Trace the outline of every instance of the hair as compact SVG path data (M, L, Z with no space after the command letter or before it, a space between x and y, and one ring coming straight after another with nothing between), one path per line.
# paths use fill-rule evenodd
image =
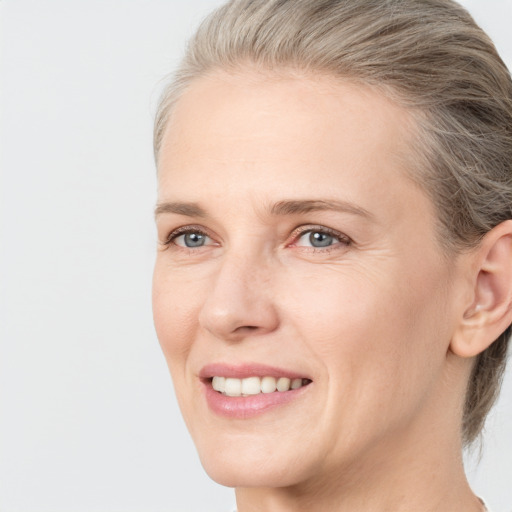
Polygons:
M498 224L512 217L512 82L510 74L490 39L476 24L468 12L452 0L232 0L211 13L202 23L190 41L181 64L163 93L157 112L154 130L154 150L157 163L162 139L174 105L193 80L217 70L242 71L250 64L277 73L288 70L318 73L343 80L352 80L377 88L412 113L418 129L412 150L415 155L414 178L428 194L436 207L441 245L448 255L477 247L485 234ZM510 325L500 337L476 358L468 384L461 427L464 444L471 444L481 432L487 415L498 395L507 359L507 347L511 332Z

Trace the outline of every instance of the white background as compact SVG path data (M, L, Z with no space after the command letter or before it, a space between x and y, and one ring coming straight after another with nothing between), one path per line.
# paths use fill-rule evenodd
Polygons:
M152 117L163 77L174 67L194 26L219 0L1 0L0 5L1 62L0 259L0 512L94 512L227 511L234 502L233 492L211 482L201 468L178 411L167 369L152 327L150 288L156 236L151 215L155 197L155 177L151 145ZM475 491L486 498L495 512L512 511L512 367L501 398L488 424L480 468L468 468ZM464 2L492 37L508 65L512 67L512 0L469 0Z

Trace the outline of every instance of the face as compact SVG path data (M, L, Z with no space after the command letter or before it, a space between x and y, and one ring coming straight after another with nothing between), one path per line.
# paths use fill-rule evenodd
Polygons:
M408 176L407 156L415 126L406 112L372 89L319 77L275 77L248 70L232 76L221 72L196 80L177 103L160 152L157 227L160 244L155 268L153 300L156 331L173 378L179 404L204 466L212 478L228 486L287 486L341 474L389 457L389 448L414 437L419 425L433 421L444 391L441 382L452 326L453 271L443 257L435 236L435 215L430 201Z

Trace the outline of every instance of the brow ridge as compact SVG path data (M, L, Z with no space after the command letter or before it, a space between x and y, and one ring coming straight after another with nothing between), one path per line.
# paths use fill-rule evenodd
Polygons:
M270 206L269 213L273 216L283 216L301 214L317 211L337 211L361 216L367 218L372 218L373 216L370 212L363 208L346 201L331 200L305 199L303 200L282 200ZM199 204L192 202L165 202L157 204L155 211L155 217L161 214L168 213L172 213L185 216L204 218L208 216L207 212Z

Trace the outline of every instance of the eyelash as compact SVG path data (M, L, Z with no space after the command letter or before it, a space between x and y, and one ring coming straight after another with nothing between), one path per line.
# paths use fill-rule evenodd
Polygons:
M342 233L324 226L304 225L297 228L290 234L293 240L288 246L295 246L302 236L308 233L321 233L332 237L338 240L336 244L324 247L317 247L297 246L308 252L317 252L326 253L340 248L340 246L345 247L352 245L353 241L347 236ZM191 247L187 248L178 245L173 242L180 236L186 234L195 233L210 238L212 238L206 230L199 226L183 226L171 232L162 244L166 248L173 246L178 249L190 251L197 251L205 246L200 246L196 248Z

